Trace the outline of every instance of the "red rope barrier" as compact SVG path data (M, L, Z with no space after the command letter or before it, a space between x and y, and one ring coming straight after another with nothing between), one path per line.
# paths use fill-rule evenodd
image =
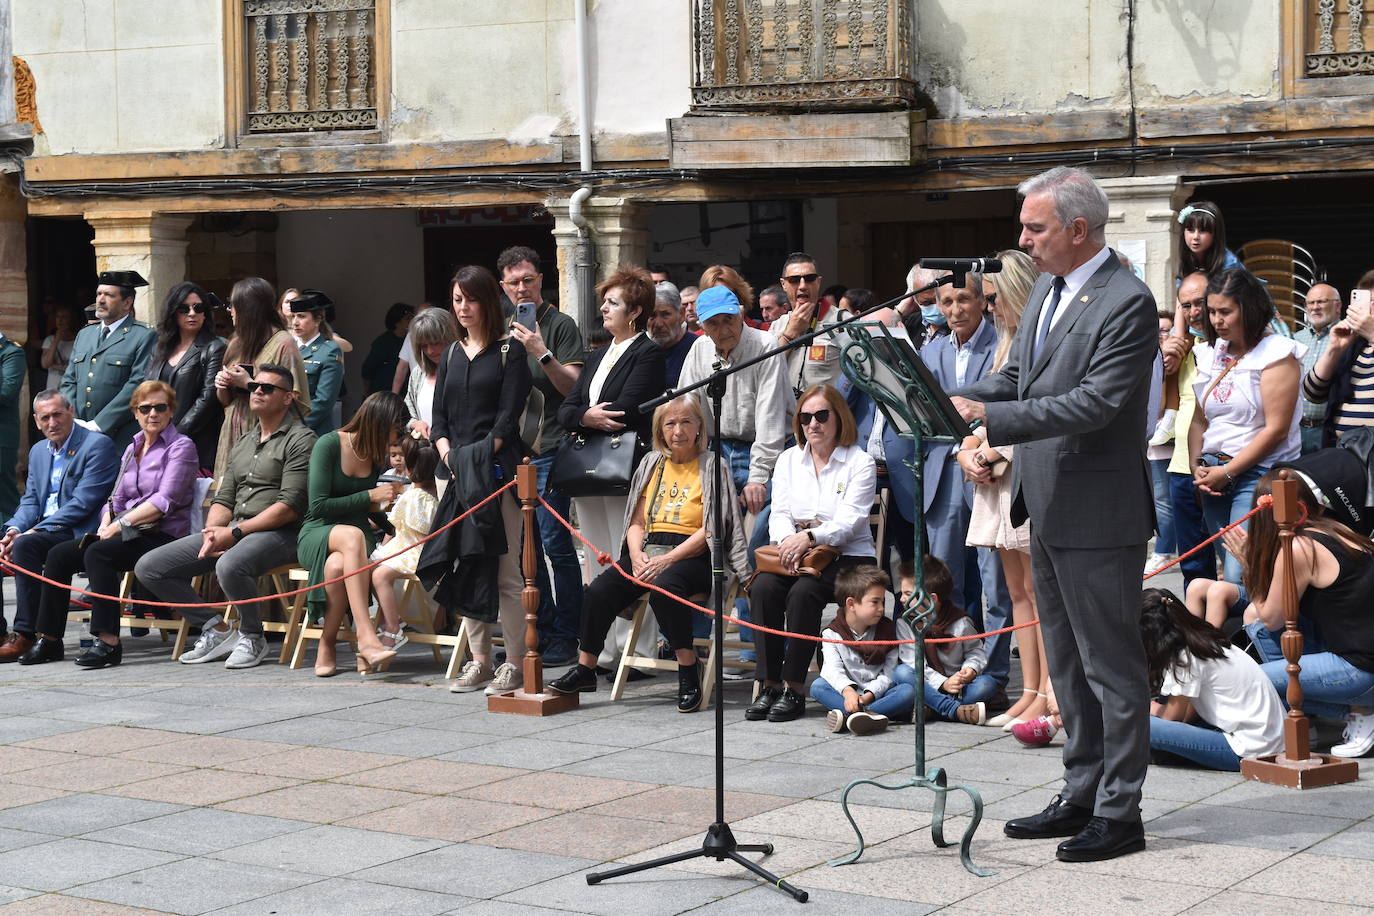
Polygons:
M391 554L338 577L291 591L249 599L253 602L278 600L295 596L344 581L351 577L367 572L388 561L420 546L457 524L502 493L516 485L513 479L455 518L414 543ZM0 568L15 574L21 573L46 584L91 597L124 603L154 607L175 608L195 607L216 608L237 603L229 601L182 604L104 595L54 580L0 559Z

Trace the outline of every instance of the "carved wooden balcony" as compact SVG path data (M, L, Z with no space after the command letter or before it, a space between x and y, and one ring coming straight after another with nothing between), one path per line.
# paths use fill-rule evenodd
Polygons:
M321 130L375 129L377 124L375 59L376 29L375 0L243 0L242 17L245 76L243 83L249 134Z
M1307 0L1303 14L1307 52L1304 57L1303 75L1308 78L1315 78L1360 75L1374 75L1374 51L1368 50L1366 29L1370 26L1363 0Z
M693 110L866 109L911 108L915 103L914 60L914 0L692 0L693 28Z

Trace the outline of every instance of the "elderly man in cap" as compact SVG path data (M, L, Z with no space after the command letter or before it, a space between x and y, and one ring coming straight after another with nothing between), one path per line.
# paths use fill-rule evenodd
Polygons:
M132 441L136 428L129 405L134 390L144 379L146 367L156 340L156 332L133 317L135 289L149 284L135 271L106 271L98 274L95 307L96 322L78 331L60 390L74 408L76 423L92 431L105 433L120 451Z
M333 317L333 302L327 295L318 290L306 289L289 302L291 332L299 348L305 365L311 408L303 423L320 437L333 431L341 418L336 415L344 374L343 352L336 340L329 322Z
M0 559L34 573L43 572L49 552L57 545L95 531L118 474L118 456L108 437L76 425L71 404L61 392L47 389L36 396L33 403L35 421L44 438L31 448L26 490L15 513L6 523L0 542ZM13 631L6 634L0 646L0 663L15 662L32 647L36 629L41 583L22 572L16 572L16 607ZM5 621L0 615L0 633L4 633Z

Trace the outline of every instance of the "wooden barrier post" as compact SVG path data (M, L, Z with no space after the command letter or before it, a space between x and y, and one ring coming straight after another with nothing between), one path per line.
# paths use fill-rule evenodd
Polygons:
M540 593L536 585L537 565L536 540L539 536L535 516L538 500L537 469L527 460L516 471L516 492L521 504L523 543L521 554L521 567L524 584L521 595L526 624L525 641L526 648L522 661L524 683L521 689L488 697L488 710L494 712L541 716L555 714L579 707L578 694L560 695L544 692L542 660L538 652L537 611L540 601ZM514 634L507 634L506 644L509 661L510 649L515 643ZM517 545L508 545L508 549L515 550Z
M1299 662L1303 648L1303 637L1297 626L1298 596L1292 561L1294 531L1299 521L1297 482L1285 468L1273 484L1273 517L1279 528L1280 553L1284 560L1286 573L1282 582L1271 584L1270 597L1278 585L1285 619L1285 629L1280 640L1288 676L1286 697L1290 710L1284 722L1285 749L1281 754L1241 760L1241 773L1245 778L1293 788L1306 789L1355 781L1358 777L1358 763L1353 760L1311 753L1309 723L1302 710L1303 694L1299 678L1301 667Z

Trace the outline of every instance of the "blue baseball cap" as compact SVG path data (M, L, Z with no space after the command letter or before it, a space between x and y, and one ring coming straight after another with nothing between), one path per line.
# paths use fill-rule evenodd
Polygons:
M704 322L710 318L719 315L737 315L741 314L739 299L725 286L712 286L700 292L696 301L695 306L698 322Z

